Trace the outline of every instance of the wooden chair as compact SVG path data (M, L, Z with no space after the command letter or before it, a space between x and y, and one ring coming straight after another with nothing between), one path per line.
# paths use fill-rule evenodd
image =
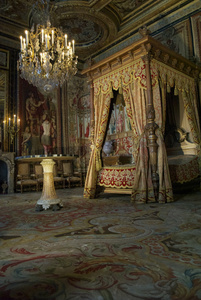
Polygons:
M62 176L58 176L58 174L57 165L55 164L53 168L53 177L55 185L55 188L61 186L64 188L65 188L65 178Z
M43 169L42 165L38 164L37 163L34 167L35 173L35 177L38 182L38 187L41 188L42 188L43 184ZM60 186L61 185L64 189L65 187L65 179L62 177L58 176L57 167L58 166L54 165L53 170L53 177L55 185L55 188Z
M36 179L38 183L38 188L41 189L42 189L43 183L43 169L42 165L38 164L35 164L34 167L34 174Z
M18 169L16 185L16 190L20 187L21 194L25 189L23 188L28 187L29 191L30 190L34 188L37 192L38 190L38 183L36 179L34 179L32 174L30 174L30 164L28 163L19 163L18 165Z
M70 188L72 186L82 186L82 173L80 172L75 172L73 167L73 163L71 162L63 162L63 177L66 179L68 187Z

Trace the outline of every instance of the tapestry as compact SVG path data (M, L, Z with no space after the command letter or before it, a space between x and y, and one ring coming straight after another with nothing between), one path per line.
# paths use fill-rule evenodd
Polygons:
M21 124L21 130L19 150L20 150L20 155L23 156L43 154L49 155L50 154L56 153L57 149L57 101L55 93L48 95L44 95L37 90L37 88L30 84L25 80L20 78L19 85L19 105Z
M79 157L79 165L78 169L82 170L83 174L85 174L88 166L91 149L90 148L91 142L89 138L90 136L90 115L91 111L90 106L90 87L88 83L83 80L75 77L67 83L67 93L66 98L68 108L68 112L66 115L67 119L66 126L68 129L66 134L66 138L68 142L66 153L75 155Z

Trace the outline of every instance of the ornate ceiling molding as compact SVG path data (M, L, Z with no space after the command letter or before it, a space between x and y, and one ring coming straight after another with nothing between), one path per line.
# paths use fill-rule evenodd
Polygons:
M80 62L84 63L91 57L95 57L109 49L118 45L124 41L128 45L132 36L136 35L140 27L145 25L149 26L158 22L173 12L180 12L182 7L186 7L197 0L114 0L50 0L51 14L51 24L57 27L62 26L64 32L68 34L70 39L75 39L76 43L76 49ZM14 38L16 46L20 35L22 35L24 30L31 27L33 23L37 24L45 21L43 10L48 0L1 0L0 13L0 33L6 38Z

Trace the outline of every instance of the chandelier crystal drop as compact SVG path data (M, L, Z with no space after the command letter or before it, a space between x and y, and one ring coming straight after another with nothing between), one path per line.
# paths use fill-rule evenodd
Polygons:
M68 77L77 73L77 66L78 58L75 54L75 44L74 39L72 42L68 42L67 34L63 34L62 30L58 28L52 27L50 22L48 19L46 28L44 25L37 25L35 33L33 26L30 32L25 31L25 38L20 37L21 50L19 56L18 67L21 72L20 76L38 88L48 92L54 89L54 88L62 85Z

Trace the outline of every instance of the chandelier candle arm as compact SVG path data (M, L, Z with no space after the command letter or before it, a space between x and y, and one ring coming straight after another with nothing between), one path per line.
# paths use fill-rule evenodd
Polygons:
M29 41L28 38L28 32L29 31L25 30L26 40L26 49L28 46Z

